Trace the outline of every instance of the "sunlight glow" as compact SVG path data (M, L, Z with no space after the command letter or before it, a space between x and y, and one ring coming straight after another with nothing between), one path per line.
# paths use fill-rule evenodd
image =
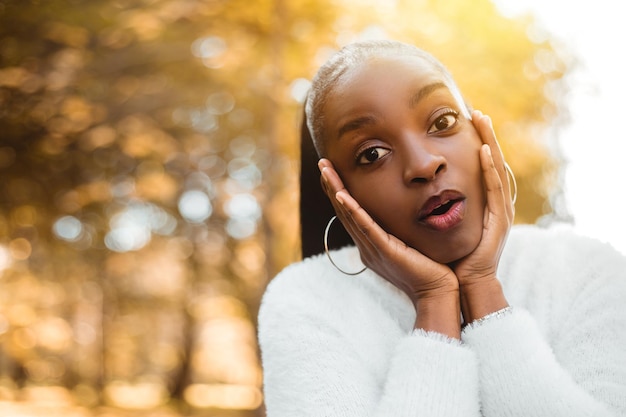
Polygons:
M0 273L7 269L11 266L12 262L9 250L4 246L0 245Z
M112 217L110 221L110 230L105 237L105 243L108 248L117 252L123 252L137 250L143 248L151 239L152 232L167 235L173 232L176 226L176 220L162 209L157 206L150 203L134 202Z
M192 384L184 391L184 396L187 402L195 407L202 408L214 407L224 409L254 410L262 404L262 395L260 389L254 386L227 384Z

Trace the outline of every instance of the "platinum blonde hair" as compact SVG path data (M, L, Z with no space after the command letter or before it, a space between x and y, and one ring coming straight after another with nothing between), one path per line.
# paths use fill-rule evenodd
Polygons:
M462 106L463 100L459 90L450 73L442 63L429 53L413 45L397 41L385 40L355 42L344 47L332 56L318 71L314 78L306 100L305 108L306 120L308 129L319 157L323 157L325 153L324 144L326 139L324 107L334 88L345 73L375 57L397 57L408 56L417 57L429 63L442 74L452 93Z

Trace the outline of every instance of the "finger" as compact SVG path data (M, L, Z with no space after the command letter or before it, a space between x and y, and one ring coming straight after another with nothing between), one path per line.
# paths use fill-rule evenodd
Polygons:
M481 138L484 143L490 146L493 159L498 170L504 172L504 156L497 140L492 124L491 119L487 116L478 111L475 111L472 121Z
M478 111L474 111L472 120L484 144L489 145L491 152L491 157L499 175L503 186L504 196L510 196L511 186L508 173L506 170L504 156L498 142L489 117L484 115ZM505 200L505 204L507 209L507 214L511 220L513 216L513 208L510 197Z
M349 220L355 225L358 230L359 234L365 237L370 241L372 241L372 237L379 236L387 236L387 234L358 203L345 189L337 193L336 197Z
M343 183L334 169L331 162L325 159L320 161L320 166L322 170L322 175L325 179L328 190L329 197L337 215L361 252L362 259L372 259L391 254L396 254L398 246L403 246L400 241L393 236L387 233L351 195L348 190L344 187ZM334 191L334 195L330 194Z
M325 182L325 191L329 197L333 197L336 192L346 188L344 185L338 174L329 160L323 158L318 162L318 166Z
M341 191L337 193L338 199L341 203L351 221L357 228L356 232L367 244L373 257L380 259L399 259L400 253L405 253L404 251L407 247L405 243L400 240L386 231L370 216L368 212L364 209L345 191ZM418 253L416 250L410 250L413 252Z
M351 225L346 224L346 219L345 210L341 204L337 199L337 193L340 191L344 191L351 198L352 198L330 161L326 159L320 159L318 165L321 172L321 179L322 185L334 208L336 213L342 222L347 227Z
M343 207L338 209L338 217L341 219L342 223L352 238L356 246L358 247L360 255L362 261L367 267L372 268L378 257L378 250L361 230L361 229L354 221L348 210Z
M374 249L366 234L363 233L363 230L375 223L350 194L343 184L338 174L330 161L323 159L318 164L321 170L322 183L337 216L359 249L362 255L370 255ZM360 217L362 224L356 223L350 212L358 209L364 213Z
M337 193L341 191L341 192L345 193L347 199L354 200L349 193L329 160L320 160L322 182L327 195L334 208L337 215L348 231L354 240L360 238L356 232L358 231L358 227L352 222L350 220L346 210L337 198ZM358 205L356 201L352 203Z
M487 209L489 213L486 226L492 225L492 220L496 223L498 228L504 229L508 228L508 217L507 213L505 191L503 183L495 165L495 162L491 152L491 148L487 144L483 144L480 151L481 167L483 171L483 175L486 191L487 189Z

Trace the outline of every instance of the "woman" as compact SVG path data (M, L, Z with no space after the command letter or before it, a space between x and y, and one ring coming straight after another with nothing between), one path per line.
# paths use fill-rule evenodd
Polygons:
M350 44L330 59L315 76L306 107L308 129L319 157L322 185L336 214L356 245L306 259L285 269L269 284L259 314L259 339L262 353L267 412L269 417L290 416L626 416L626 309L621 307L626 295L626 260L610 247L563 230L544 230L530 226L512 227L514 211L506 165L488 117L477 111L470 112L450 74L435 58L413 46L389 41ZM317 213L303 211L303 222Z

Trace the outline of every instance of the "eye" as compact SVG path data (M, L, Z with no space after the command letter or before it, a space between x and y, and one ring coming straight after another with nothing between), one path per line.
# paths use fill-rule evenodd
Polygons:
M361 165L371 164L377 161L385 156L390 153L390 150L385 148L379 147L371 147L366 149L357 156L357 163Z
M458 118L458 112L450 109L446 109L443 114L437 115L434 122L429 128L428 133L435 133L449 129L454 126L457 122Z

